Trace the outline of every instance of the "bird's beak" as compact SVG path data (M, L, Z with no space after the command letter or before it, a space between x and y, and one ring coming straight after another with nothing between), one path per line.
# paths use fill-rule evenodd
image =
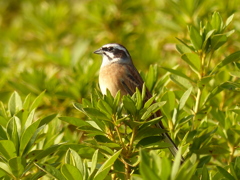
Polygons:
M103 54L103 52L102 48L100 48L95 51L93 52L96 54Z

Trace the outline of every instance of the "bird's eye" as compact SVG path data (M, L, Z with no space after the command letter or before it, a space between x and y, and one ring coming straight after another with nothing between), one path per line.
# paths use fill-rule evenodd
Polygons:
M102 50L111 52L112 50L113 52L113 47L105 47L103 48L102 49Z
M109 47L108 50L109 51L113 51L113 47Z

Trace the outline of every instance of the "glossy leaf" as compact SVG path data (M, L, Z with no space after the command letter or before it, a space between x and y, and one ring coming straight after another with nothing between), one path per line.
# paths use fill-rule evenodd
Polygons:
M180 110L184 107L186 102L191 94L192 90L192 87L188 89L182 96L179 102L179 108Z
M213 29L215 29L218 33L222 33L221 32L223 28L223 21L221 16L218 12L214 12L212 16L211 23Z
M170 92L165 93L163 96L161 100L164 101L168 102L167 105L162 107L162 109L164 113L169 119L171 118L171 114L175 106L175 96L174 92L168 91Z
M35 163L36 166L43 171L52 177L57 179L60 180L66 180L66 179L61 173L59 170L52 166L47 164L42 165L38 164Z
M162 108L164 106L165 102L158 102L153 104L145 111L146 112L142 115L141 119L146 120L152 116L156 111L160 110L160 108Z
M177 84L185 89L190 89L188 88L192 87L192 84L186 79L176 75L170 75L171 80Z
M18 111L22 109L22 102L21 98L17 92L14 92L11 96L8 103L8 108L12 116L18 112Z
M201 67L201 61L198 55L193 53L187 53L182 55L182 59L188 64L197 72L199 72Z
M79 168L78 170L75 166L68 164L64 164L61 169L61 171L64 176L67 180L82 180L83 178L82 174L80 173Z
M173 74L174 74L188 80L189 81L194 81L192 79L185 74L183 73L179 70L171 69L172 68L161 67L164 69L172 73Z
M7 160L8 160L17 156L17 152L16 151L15 146L12 141L8 140L0 140L0 154Z
M25 169L26 164L25 160L21 157L15 157L9 160L9 166L10 166L15 177L20 178L22 175Z
M218 34L211 37L212 48L215 50L216 50L221 47L221 46L227 42L227 35L223 34Z
M42 101L43 97L44 97L45 91L44 91L36 97L31 105L29 110L31 111L39 106Z
M66 163L74 166L78 169L81 174L81 176L84 172L83 163L81 158L77 152L72 149L69 149L66 154L65 161Z
M13 180L15 177L13 173L12 173L11 169L6 163L0 162L0 169L5 172L5 173L9 175L9 178L10 176Z
M30 140L33 136L40 123L40 120L39 120L35 122L30 125L22 134L20 141L20 148L19 150L21 155L24 151L24 150L29 142Z
M235 52L231 54L228 56L218 64L217 65L213 70L212 73L223 67L232 62L236 62L240 60L240 51L236 51L238 52Z
M226 178L229 180L235 180L235 179L228 171L223 168L219 166L217 166L218 171Z
M195 27L191 26L189 31L190 35L191 41L195 49L197 50L201 49L203 42L202 38L199 32Z
M123 102L124 108L132 114L135 115L137 110L134 102L129 96L123 96Z
M122 150L119 150L110 157L108 159L100 168L97 172L95 176L94 175L94 180L104 180L110 170L111 167L116 160L119 156Z
M141 175L143 178L144 179L159 179L159 177L158 172L154 171L151 167L150 160L150 158L145 151L141 150L143 151L140 151L140 155L141 159L140 168L139 166Z

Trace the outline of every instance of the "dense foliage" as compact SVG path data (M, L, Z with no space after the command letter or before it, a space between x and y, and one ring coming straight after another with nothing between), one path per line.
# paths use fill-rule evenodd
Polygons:
M48 1L40 0L9 0L0 2L0 118L0 179L54 179L67 180L92 179L96 180L107 179L148 179L223 180L227 179L236 180L240 179L240 160L239 156L240 132L240 54L239 48L240 33L238 5L240 1L174 0L151 1L147 0L135 1L114 0L110 1L86 0L52 0ZM113 97L108 93L105 97L100 93L97 80L101 60L99 56L95 56L91 53L104 44L112 42L120 43L127 47L148 88L155 95L144 104L144 92L137 91L133 96ZM162 140L161 130L152 126L159 121L163 122L171 136L179 147L179 154L174 158L167 149L169 145ZM149 120L152 113L161 109L163 116ZM182 154L186 159L184 163L180 163Z

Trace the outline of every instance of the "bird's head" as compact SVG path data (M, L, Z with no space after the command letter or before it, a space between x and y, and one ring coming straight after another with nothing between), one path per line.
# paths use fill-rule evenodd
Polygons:
M119 44L115 43L110 43L112 44L107 44L102 46L102 47L95 51L94 52L95 54L99 54L102 55L103 59L102 58L102 63L101 67L114 63L128 63L126 64L132 63L131 57L129 53L125 47Z

